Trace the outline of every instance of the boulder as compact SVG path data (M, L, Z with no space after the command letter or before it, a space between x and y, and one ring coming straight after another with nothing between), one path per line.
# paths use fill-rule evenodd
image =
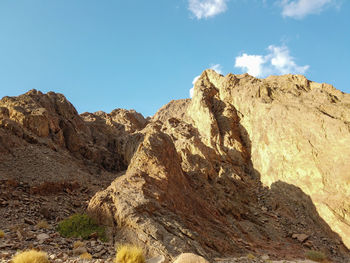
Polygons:
M189 253L182 253L175 259L173 263L210 263L207 260L202 257L195 254Z

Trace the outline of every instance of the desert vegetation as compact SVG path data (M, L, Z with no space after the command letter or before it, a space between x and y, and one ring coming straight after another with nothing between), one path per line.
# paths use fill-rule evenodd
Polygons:
M47 221L43 220L39 221L36 225L36 228L39 229L45 229L49 228L49 225Z
M87 215L83 214L75 214L65 219L58 224L57 230L61 236L66 237L75 237L84 239L88 239L91 235L96 234L99 239L103 241L107 240L105 231L105 227L100 226L91 218Z
M73 249L75 249L79 247L84 247L85 243L84 245L84 242L77 240L79 241L74 242L73 245Z
M81 259L86 260L91 260L92 259L92 255L90 253L86 252L82 254L78 257Z
M12 260L13 263L49 263L49 261L46 253L44 252L33 250L29 250L20 253L14 256Z
M312 250L310 250L306 252L306 258L316 262L326 262L327 257L326 256L323 252Z
M119 245L117 248L117 253L115 261L115 263L145 263L145 257L142 248L139 247L134 245L126 244L124 245Z

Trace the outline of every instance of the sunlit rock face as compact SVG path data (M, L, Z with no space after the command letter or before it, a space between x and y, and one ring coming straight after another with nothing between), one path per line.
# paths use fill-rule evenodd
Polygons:
M349 248L350 246L350 155L350 95L341 92L330 85L317 83L307 80L304 76L296 75L272 76L265 79L257 79L248 75L234 75L230 74L225 77L219 75L213 71L207 71L202 75L202 79L207 79L216 89L221 101L232 106L238 111L241 124L247 132L251 145L251 160L255 169L260 173L262 183L269 186L275 182L280 181L300 187L304 193L310 195L320 215L336 233L340 235ZM200 88L195 87L195 95Z
M137 132L146 126L147 122L142 115L132 110L117 109L108 114L101 111L93 113L84 113L79 115L73 105L61 94L50 92L46 94L36 90L32 90L24 94L16 97L4 97L0 101L0 174L3 179L23 180L24 176L31 178L30 182L45 181L73 180L80 171L75 164L96 166L97 170L102 169L109 172L115 172L124 171L127 167L133 154L142 136ZM43 169L38 163L47 163ZM13 161L14 165L8 165Z
M350 97L329 85L314 83L298 75L272 76L266 79L257 79L247 74L222 76L211 70L206 70L196 82L192 100L173 101L161 108L141 132L143 139L133 156L125 174L113 182L109 188L96 194L89 204L89 212L101 222L114 228L116 238L122 233L134 242L144 245L150 254L163 254L169 259L184 251L194 252L209 258L253 252L262 253L267 251L288 257L303 257L303 250L311 247L327 249L334 246L319 243L323 236L333 240L340 254L347 252L341 241L349 242L347 221L349 162L350 141L349 122ZM269 215L269 219L261 219L263 215Z

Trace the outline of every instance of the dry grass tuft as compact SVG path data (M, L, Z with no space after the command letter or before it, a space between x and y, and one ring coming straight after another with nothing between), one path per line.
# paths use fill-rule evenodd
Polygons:
M312 261L321 262L326 262L327 257L326 256L323 252L311 250L310 250L306 252L306 258L312 260Z
M115 258L115 263L145 263L145 259L144 254L142 248L132 245L127 244L125 245L118 246L117 251L116 260Z
M86 252L80 255L80 259L87 260L92 260L92 255L90 253Z
M256 258L253 254L249 253L246 257L248 258L246 259L254 260L252 259L256 259Z
M73 249L75 249L79 247L84 247L85 246L84 242L80 241L77 241L73 243Z
M36 225L36 228L39 229L48 229L49 227L49 225L47 221L43 220L39 221Z
M0 238L4 238L5 236L5 234L3 230L0 230Z
M30 250L18 254L13 257L12 259L12 263L49 263L49 261L46 253L34 250Z

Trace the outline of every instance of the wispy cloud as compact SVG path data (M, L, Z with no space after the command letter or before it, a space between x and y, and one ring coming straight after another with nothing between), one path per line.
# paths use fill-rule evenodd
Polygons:
M333 5L334 7L336 4L337 0L284 0L280 0L280 4L282 7L282 15L285 17L291 17L297 19L301 19L310 14L318 14L328 7Z
M194 86L197 80L199 79L200 75L199 75L195 77L192 82L192 87L189 91L190 98L194 97L193 96L194 90Z
M227 9L227 1L229 0L189 0L189 9L197 19L208 18L215 16L226 11Z
M268 54L264 56L262 55L249 55L245 53L243 55L236 57L235 62L235 67L240 68L244 71L253 76L258 77L264 77L268 75L275 74L279 75L291 73L292 74L303 74L309 69L309 65L302 66L296 65L295 58L290 55L290 52L287 46L276 46L272 45L268 47Z
M210 69L216 70L214 71L218 72L216 73L223 74L222 67L220 64L215 64L210 67ZM194 97L193 96L195 82L199 79L200 75L199 75L195 77L192 82L192 87L189 91L190 98Z
M223 70L221 65L219 64L212 64L210 67L210 69L212 69L218 73L222 75L223 75Z

